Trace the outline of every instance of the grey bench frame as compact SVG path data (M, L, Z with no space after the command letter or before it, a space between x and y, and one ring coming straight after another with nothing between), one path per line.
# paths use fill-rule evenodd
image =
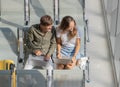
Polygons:
M27 52L25 51L27 51L26 48L26 42L27 34L26 36L28 29L29 31L29 26L25 26L27 27L18 28L17 30L18 36L18 61L22 63L24 64L22 65L24 65L26 54ZM80 70L83 70L83 85L84 83L83 87L85 87L85 82L87 82L85 81L90 82L89 73L89 61L90 63L89 59L89 57L86 61L86 64L84 68L82 69L80 67L82 66L78 66L80 69ZM55 70L47 71L49 70L46 71L47 75L47 87L52 87L53 85L53 79L54 75L53 71ZM49 75L48 72L51 72Z

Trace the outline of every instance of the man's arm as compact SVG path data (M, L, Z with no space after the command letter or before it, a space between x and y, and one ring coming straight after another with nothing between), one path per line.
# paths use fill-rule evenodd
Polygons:
M28 38L28 47L32 49L33 49L34 46L32 42L34 40L33 33L33 29L32 31L33 27L30 27L28 33L27 32L28 36L27 34Z
M42 55L42 51L39 50L41 49L37 49L38 47L33 43L34 41L34 36L33 31L34 33L34 27L30 27L30 28L28 32L28 45L31 50L32 48L32 52L36 55L39 56L37 55Z
M35 27L31 26L28 32L28 36L27 34L28 38L28 47L33 50L36 48L39 48L33 43L34 41L34 28Z

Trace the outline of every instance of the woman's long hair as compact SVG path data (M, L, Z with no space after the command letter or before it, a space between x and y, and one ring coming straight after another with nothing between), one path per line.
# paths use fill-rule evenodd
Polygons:
M73 30L69 32L68 37L70 39L74 37L77 33L76 24L75 20L70 16L65 16L62 20L60 24L59 29L63 30L61 31L66 31L66 30L69 26L71 24L69 23L73 21L75 25L74 26Z

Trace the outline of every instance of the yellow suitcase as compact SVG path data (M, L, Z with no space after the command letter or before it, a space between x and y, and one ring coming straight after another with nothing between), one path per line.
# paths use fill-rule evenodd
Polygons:
M0 70L11 70L12 66L13 68L15 64L14 63L12 60L0 60Z
M15 69L15 65L13 60L0 60L0 70L11 70L11 80L12 86L10 87L16 87L16 76Z

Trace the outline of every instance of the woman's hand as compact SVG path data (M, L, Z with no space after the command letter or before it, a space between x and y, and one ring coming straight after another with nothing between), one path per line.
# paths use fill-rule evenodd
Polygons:
M76 62L76 57L74 55L72 58L72 63Z
M62 58L60 53L57 53L57 58L60 59Z
M72 69L76 64L76 57L74 56L73 55L71 63L68 63L65 68L68 69Z

